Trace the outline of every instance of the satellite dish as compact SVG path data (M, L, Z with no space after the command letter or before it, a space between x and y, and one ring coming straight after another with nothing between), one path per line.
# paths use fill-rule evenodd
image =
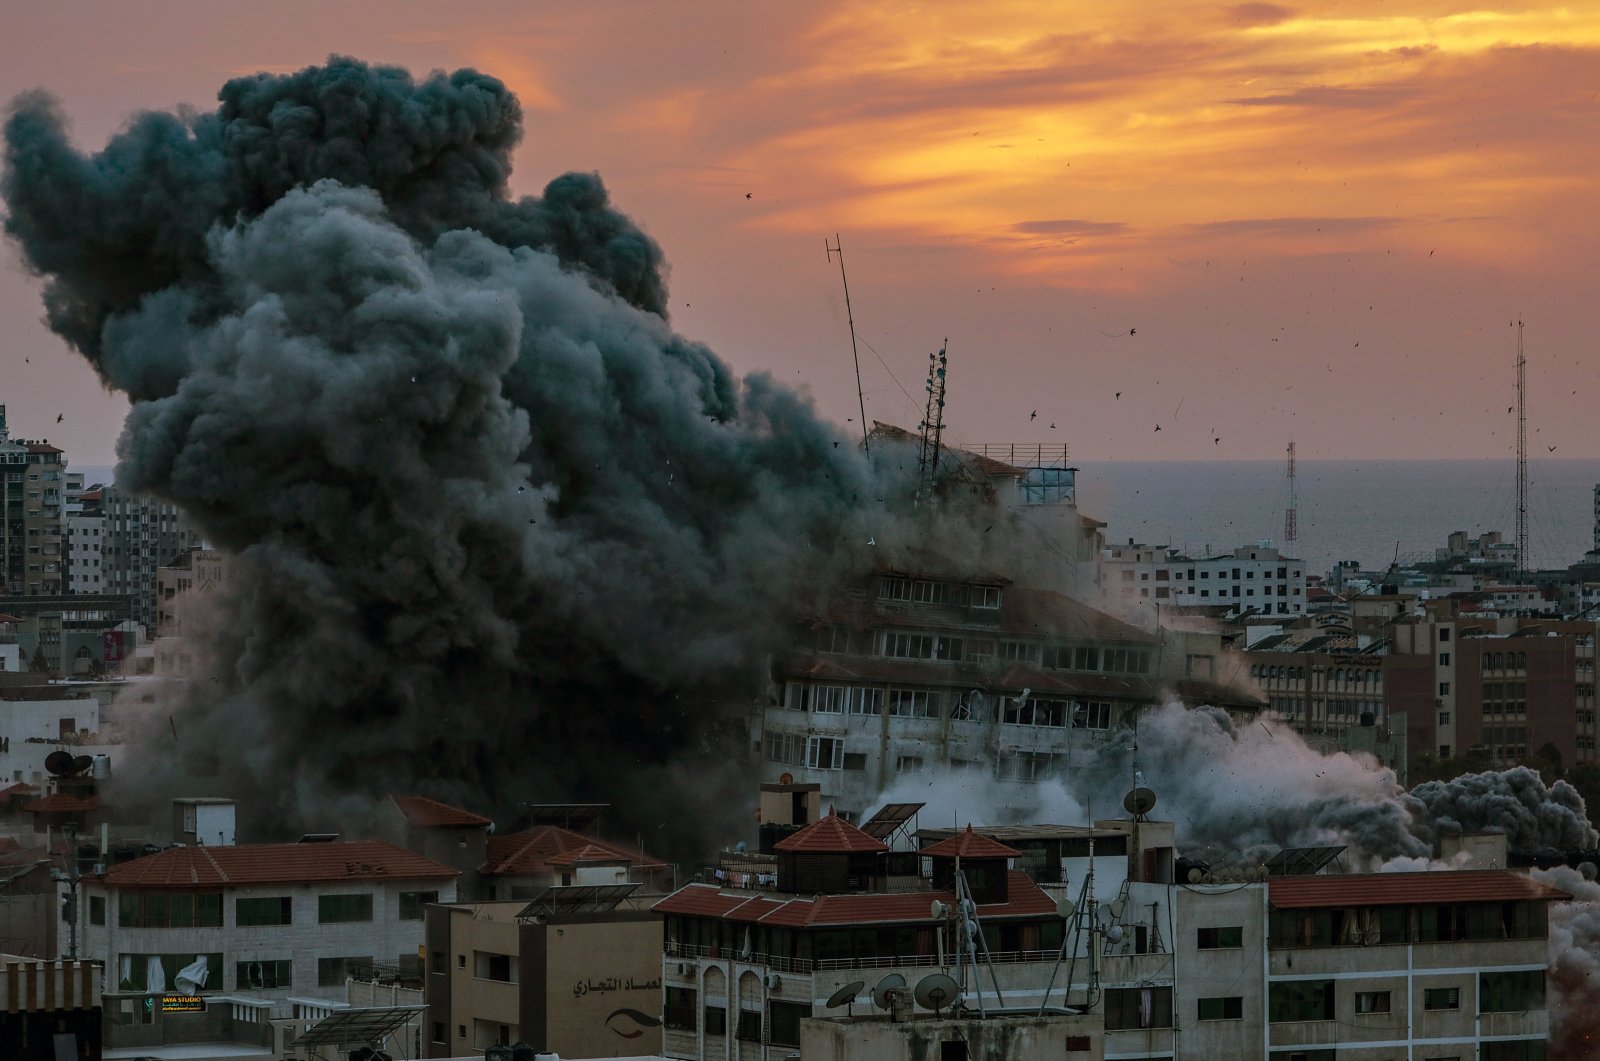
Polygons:
M1202 882L1205 874L1198 866L1192 867L1188 870L1187 879L1190 884L1198 884Z
M1157 801L1155 793L1151 789L1143 787L1135 787L1124 797L1123 806L1128 813L1137 817L1142 817L1150 812L1156 805Z
M914 999L919 1006L937 1012L957 1001L960 993L959 986L953 978L943 973L935 973L923 978L914 988Z
M940 920L944 919L947 913L947 909L944 904L939 899L934 899L931 904L930 913L932 918L936 920Z
M1067 896L1063 895L1057 902L1056 907L1057 915L1063 919L1070 919L1076 912L1076 905L1074 900Z
M1124 912L1126 904L1124 900L1120 897L1111 901L1108 905L1112 918L1120 919Z
M874 1005L881 1009L889 1010L896 993L903 995L906 984L905 978L900 973L889 973L882 978L874 988L872 992L872 998Z
M1103 933L1107 941L1112 944L1117 944L1121 942L1124 936L1124 932L1122 926L1114 923L1104 929Z
M76 757L72 760L71 771L74 774L83 774L88 772L93 768L94 760L92 756L86 755L81 755Z
M746 841L740 840L735 844L734 851L739 854L744 854L748 852L748 845Z
M72 771L74 759L70 752L58 750L51 753L46 757L44 765L52 775L61 776L68 774Z
M1115 915L1109 904L1104 904L1099 906L1096 912L1097 919L1104 923L1109 924L1115 921Z
M858 980L849 983L841 987L831 994L825 1004L825 1008L836 1008L852 1003L865 986L865 982Z

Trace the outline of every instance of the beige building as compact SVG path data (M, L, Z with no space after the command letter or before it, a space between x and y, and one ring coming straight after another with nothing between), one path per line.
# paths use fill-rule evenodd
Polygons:
M66 459L61 450L44 441L11 439L6 426L4 405L0 405L0 595L53 596L66 592L66 561L63 541Z
M519 1042L566 1057L598 1058L647 1056L661 1049L661 917L649 908L659 896L635 897L636 884L555 886L532 899L430 907L427 928L429 1027L424 1037L427 1056L436 1058L480 1054L489 1046Z
M801 1024L799 1056L805 1061L975 1061L993 1058L1009 1061L1100 1061L1105 1058L1102 1022L1098 1013L1001 1013L982 1020L927 1017L897 1022L882 1014L804 1020Z

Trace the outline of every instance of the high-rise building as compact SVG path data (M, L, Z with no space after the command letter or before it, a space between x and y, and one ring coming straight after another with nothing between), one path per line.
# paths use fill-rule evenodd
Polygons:
M67 580L69 594L97 594L106 592L106 573L103 562L104 522L101 506L102 489L98 483L91 489L71 489L70 483L65 517L68 560Z
M0 405L0 498L0 590L13 595L57 595L64 592L63 517L65 458L61 450L45 441L11 439L6 425L4 405Z
M154 630L157 614L157 568L202 541L175 506L169 502L133 495L112 485L101 489L101 568L104 572L104 593L132 595L133 599L133 617L150 631Z

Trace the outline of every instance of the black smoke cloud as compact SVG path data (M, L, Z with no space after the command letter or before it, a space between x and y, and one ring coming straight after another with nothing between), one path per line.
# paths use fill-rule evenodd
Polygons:
M717 704L748 697L759 656L792 608L804 608L865 549L864 505L902 492L794 393L759 375L739 381L709 349L674 334L664 319L663 257L654 242L611 206L597 176L568 173L537 198L512 199L506 183L521 121L516 101L497 80L468 70L414 81L406 72L335 58L322 68L229 81L215 114L143 114L96 155L75 152L55 104L35 93L17 100L5 129L7 229L44 280L49 323L134 403L119 444L118 485L174 500L233 561L232 589L211 633L211 664L178 720L177 771L195 747L219 749L232 788L295 829L342 794L418 789L502 811L525 798L601 798L636 804L633 825L654 825L688 800L674 757L712 752ZM893 520L879 508L874 524L887 541Z

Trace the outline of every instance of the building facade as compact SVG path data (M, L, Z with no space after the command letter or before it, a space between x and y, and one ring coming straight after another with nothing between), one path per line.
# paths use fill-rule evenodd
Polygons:
M172 992L193 994L238 992L262 998L343 998L349 967L379 963L417 967L423 939L423 910L429 903L454 901L456 870L379 840L256 845L175 847L114 866L103 875L86 877L79 888L82 954L106 964L106 994L135 999Z
M63 543L66 459L60 449L40 440L12 440L6 427L4 406L0 406L0 593L20 595L58 595L64 593L66 560Z
M177 507L167 502L136 496L114 486L107 486L102 489L101 559L107 593L128 595L133 601L133 618L148 631L153 631L157 623L157 572L161 565L202 542Z
M1306 614L1307 594L1305 562L1285 556L1267 541L1239 547L1226 554L1195 558L1166 547L1140 544L1130 539L1126 545L1108 545L1102 550L1101 577L1107 606L1149 628L1157 625L1161 609L1176 606L1214 608L1233 615L1249 613L1294 616Z

